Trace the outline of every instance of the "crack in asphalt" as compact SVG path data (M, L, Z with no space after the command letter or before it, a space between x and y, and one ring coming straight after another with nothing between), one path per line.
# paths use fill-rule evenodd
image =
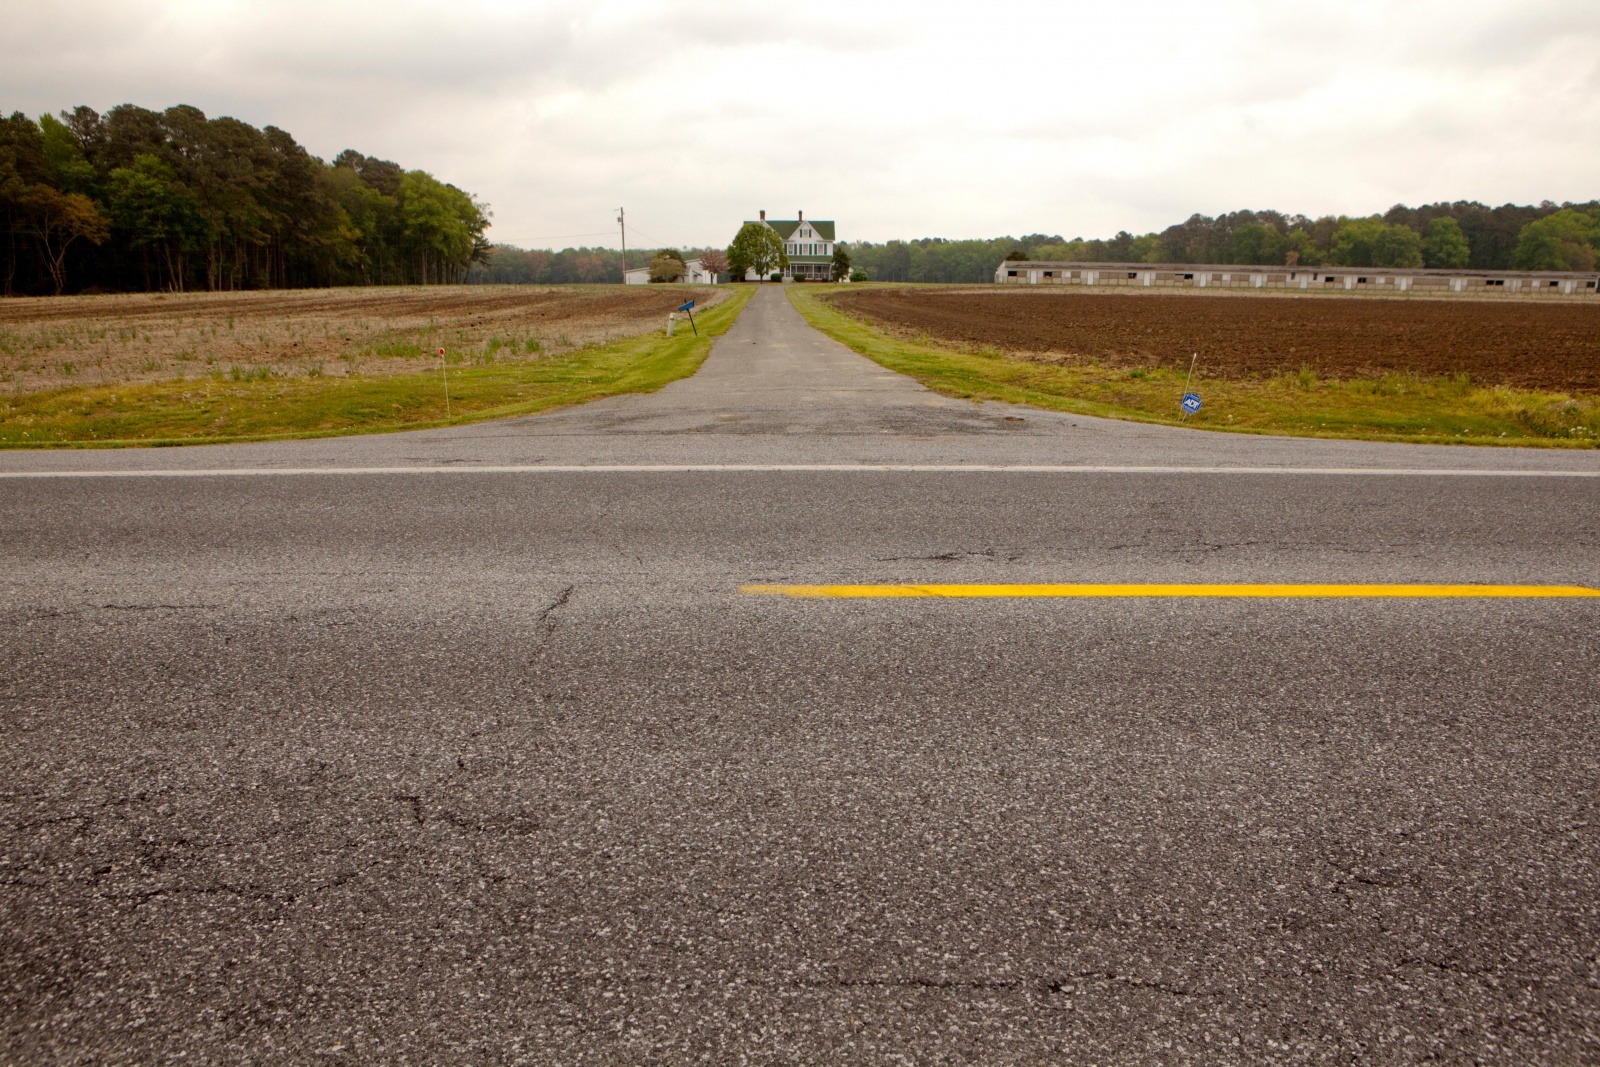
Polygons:
M101 604L94 606L101 610L134 611L183 610L217 610L222 606L215 604Z
M925 561L940 562L951 562L974 559L1003 559L1007 562L1014 562L1022 558L1024 554L1019 552L1002 555L994 549L986 549L981 551L957 550L931 555L876 557L875 562L921 562Z
M1348 881L1352 881L1360 884L1379 888L1394 889L1403 888L1402 884L1394 882L1386 882L1359 874L1354 867L1347 867L1328 857L1324 857L1325 862L1343 874Z
M1177 997L1190 998L1215 997L1221 995L1211 991L1180 986L1146 979L1136 975L1126 975L1103 971L1088 971L1069 975L1050 981L1046 986L1051 992L1070 993L1076 990L1067 987L1070 982L1088 981L1126 985L1133 988L1146 989Z
M537 622L545 627L547 634L553 632L555 625L553 617L557 612L568 604L576 585L569 584L562 591L555 600L542 611L538 617Z

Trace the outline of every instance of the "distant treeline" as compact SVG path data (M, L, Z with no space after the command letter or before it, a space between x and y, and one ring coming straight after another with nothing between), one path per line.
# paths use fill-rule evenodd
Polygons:
M854 265L875 280L926 282L986 282L1004 258L1105 262L1285 264L1553 270L1593 270L1600 252L1600 202L1491 207L1461 200L1412 208L1400 205L1379 216L1360 218L1325 216L1317 219L1271 211L1240 210L1214 218L1198 214L1165 230L1137 236L1125 231L1109 239L1088 240L1041 234L974 240L925 239L848 245Z
M5 230L1 284L5 294L101 290L208 290L461 282L473 262L487 253L488 206L430 174L346 149L330 165L311 155L286 132L271 125L260 130L233 118L208 119L198 108L180 105L159 113L126 103L101 116L87 106L34 122L19 111L0 121L0 210Z
M509 244L496 244L491 246L481 260L473 265L467 277L469 283L498 284L538 284L619 283L623 281L623 264L621 250L595 247L568 248L561 250L526 250ZM655 255L662 250L630 247L627 252L627 267L632 268L647 267ZM687 260L703 254L699 249L676 250Z

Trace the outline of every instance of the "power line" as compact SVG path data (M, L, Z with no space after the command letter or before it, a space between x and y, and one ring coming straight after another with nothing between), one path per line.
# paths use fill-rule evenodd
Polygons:
M608 230L583 233L548 235L533 235L520 238L525 242L529 242L541 240L562 239L591 236L599 236L610 235L613 231Z
M659 248L672 248L683 247L665 243L649 237L649 235L638 229L635 224L635 232L638 236L643 237L654 244Z
M502 243L518 245L530 244L535 241L564 239L593 236L608 236L616 232L611 230L583 233L524 236L514 241L509 240ZM639 230L635 224L634 230L636 234L660 248L677 247L658 240Z

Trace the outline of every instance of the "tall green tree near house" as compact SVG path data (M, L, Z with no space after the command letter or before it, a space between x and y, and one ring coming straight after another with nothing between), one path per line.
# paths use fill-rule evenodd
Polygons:
M754 270L760 279L764 281L770 272L787 267L788 261L782 240L772 228L757 222L746 222L735 236L725 254L735 278L741 278L749 270Z
M849 278L852 270L852 262L850 254L843 245L836 243L831 262L831 277L834 282L844 281Z

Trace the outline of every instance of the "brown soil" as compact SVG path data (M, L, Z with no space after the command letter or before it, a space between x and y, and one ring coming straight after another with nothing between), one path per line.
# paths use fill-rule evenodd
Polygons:
M1400 372L1428 376L1466 374L1477 383L1566 391L1600 392L1600 300L1587 304L1379 298L1062 292L886 289L843 293L832 298L839 308L904 337L920 336L970 349L988 346L1048 362L1097 360L1110 366L1186 365L1199 352L1200 373L1211 377L1244 378L1312 368L1323 378L1350 379Z
M725 294L710 288L593 286L571 287L454 286L220 293L115 295L0 300L0 389L21 393L68 386L192 377L233 370L264 370L276 377L382 375L414 371L437 360L437 348L446 347L454 358L531 360L663 326L666 314L689 298L708 306Z

